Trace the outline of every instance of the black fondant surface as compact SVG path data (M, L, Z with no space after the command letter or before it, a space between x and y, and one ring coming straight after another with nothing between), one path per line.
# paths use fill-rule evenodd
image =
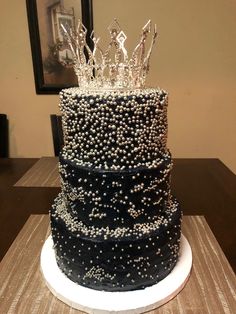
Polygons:
M153 89L118 91L83 91L74 88L62 91L60 95L65 146L60 157L59 166L62 185L62 190L51 209L51 227L57 261L61 270L74 282L93 289L111 291L124 291L144 288L156 283L166 277L176 264L178 257L181 228L181 212L178 202L171 196L170 185L170 174L172 166L171 156L166 147L167 131L167 94L163 90Z

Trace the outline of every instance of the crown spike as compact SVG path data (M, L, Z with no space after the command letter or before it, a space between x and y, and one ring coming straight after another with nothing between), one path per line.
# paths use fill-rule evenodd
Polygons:
M148 52L146 57L144 61L144 65L146 68L146 73L148 73L149 69L149 63L152 50L154 45L157 38L158 37L156 24L155 23L154 28L151 44Z

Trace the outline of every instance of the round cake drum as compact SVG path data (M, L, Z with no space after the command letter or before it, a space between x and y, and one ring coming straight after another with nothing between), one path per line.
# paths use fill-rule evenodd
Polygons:
M79 285L73 282L66 277L57 266L52 239L50 236L44 244L41 254L41 271L51 292L59 299L68 305L72 307L88 313L123 313L127 314L132 313L142 313L156 308L167 302L178 294L183 288L188 279L191 270L192 262L192 253L191 248L186 238L182 234L179 259L175 267L169 275L157 284L142 290L138 290L122 292L107 292L90 289Z

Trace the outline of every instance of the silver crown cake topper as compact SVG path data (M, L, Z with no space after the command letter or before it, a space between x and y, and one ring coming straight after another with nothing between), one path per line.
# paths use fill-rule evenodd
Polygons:
M100 38L96 38L94 31L91 33L90 37L93 42L93 50L89 47L86 41L87 30L80 20L78 22L77 28L74 30L62 24L61 25L67 45L68 45L73 57L73 64L74 70L78 78L79 87L83 89L98 89L102 88L109 89L119 88L123 89L136 88L140 88L144 87L147 74L149 70L149 61L153 46L157 37L156 24L154 27L150 46L146 54L145 49L145 45L148 35L151 33L152 27L150 19L142 29L140 41L133 51L131 57L128 57L128 53L125 47L126 35L120 26L116 19L115 19L108 28L110 35L110 41L106 50L104 52L98 44Z

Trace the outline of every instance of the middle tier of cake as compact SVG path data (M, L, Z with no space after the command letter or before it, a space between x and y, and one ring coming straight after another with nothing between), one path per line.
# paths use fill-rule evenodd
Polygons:
M172 166L171 154L167 154L160 162L158 167L154 168L147 168L143 167L119 171L109 171L77 166L72 161L66 160L60 157L60 165L59 167L61 179L62 193L68 211L72 218L84 223L88 226L116 228L119 227L127 227L132 228L133 224L151 223L155 221L166 209L170 200L170 173Z

